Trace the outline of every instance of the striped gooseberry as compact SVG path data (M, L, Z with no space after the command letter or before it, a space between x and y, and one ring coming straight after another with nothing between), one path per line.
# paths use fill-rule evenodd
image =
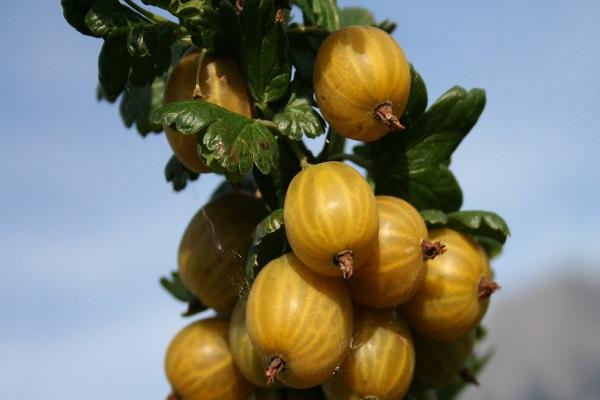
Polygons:
M408 390L413 377L415 361L415 353L412 336L409 327L391 310L378 310L355 307L354 318L354 334L351 349L349 353L337 374L322 385L327 399L332 400L368 399L389 400L401 400Z
M284 203L284 219L286 235L293 251L306 266L323 275L348 277L364 262L376 246L379 221L375 197L368 183L353 167L337 161L330 161L306 167L293 178L288 188Z
M245 400L252 391L253 387L238 370L233 359L228 342L228 322L217 318L195 321L182 329L172 340L168 347L165 362L165 369L168 380L172 386L173 396L179 400L219 400L223 399L240 400Z
M353 277L348 282L350 293L354 301L369 307L380 308L387 308L396 306L407 301L414 295L421 285L425 277L426 267L425 260L433 258L445 250L440 243L429 242L427 228L420 214L414 207L404 200L390 196L376 196L379 218L379 233L378 244L375 250Z
M479 244L465 234L449 229L437 229L431 231L429 235L432 240L443 242L447 250L444 255L427 262L427 270L424 282L414 296L402 306L402 312L411 326L421 334L430 338L442 341L454 340L464 336L474 329L484 316L489 304L489 297L499 287L492 279L492 273L486 254Z
M403 129L399 119L406 106L410 89L410 68L402 49L390 35L379 28L364 26L349 26L332 33L324 40L317 53L314 68L314 87L317 103L324 117L334 130L344 137L364 141L372 141L381 137L391 130Z
M244 258L251 244L256 225L268 214L263 201L251 196L239 193L228 193L213 200L199 210L191 220L181 239L178 256L179 273L184 286L206 306L222 312L230 312L236 303L240 288L244 280Z
M197 48L189 49L174 67L169 77L165 90L163 100L164 104L179 101L199 99L213 103L234 112L248 117L252 116L252 104L243 79L239 70L233 59L207 56ZM165 130L168 141L177 158L189 169L197 173L208 172L207 168L197 151L197 135L183 134L166 125Z
M261 356L268 380L273 383L277 379L288 386L296 388L309 388L320 384L331 376L344 359L352 336L352 306L350 297L344 284L341 280L320 275L303 265L293 253L288 253L268 263L259 273L251 288L246 309L246 324L250 339Z

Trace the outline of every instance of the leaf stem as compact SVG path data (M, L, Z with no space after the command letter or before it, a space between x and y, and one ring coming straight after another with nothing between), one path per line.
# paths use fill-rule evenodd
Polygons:
M300 168L304 169L311 165L308 161L308 158L300 146L297 142L288 138L286 138L291 149L294 153L298 159L300 163Z
M207 50L208 49L202 48L200 51L198 58L196 71L195 82L195 86L193 92L193 96L191 96L195 99L200 99L204 98L200 85L200 76L203 63Z
M325 37L329 35L330 33L329 31L323 28L315 26L306 26L300 25L295 27L287 29L287 33L290 34L309 34L321 36Z
M372 162L360 156L354 154L338 153L332 155L327 158L328 161L338 161L347 160L352 162L359 166L364 168L368 170L372 167Z
M167 19L153 13L145 9L137 4L131 0L124 0L125 3L140 14L152 21L159 23L168 24L172 25L179 26L179 25Z

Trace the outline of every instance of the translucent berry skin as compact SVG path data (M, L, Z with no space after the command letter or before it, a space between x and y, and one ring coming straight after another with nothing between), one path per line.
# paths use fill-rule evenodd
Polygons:
M425 277L426 267L421 248L421 243L428 238L427 228L420 214L414 207L404 200L390 196L376 196L377 205L379 214L379 240L375 250L362 266L351 278L348 282L349 289L353 300L363 305L375 308L390 308L401 304L409 300L419 289Z
M264 369L268 366L273 357L281 357L285 362L285 367L276 378L287 386L302 389L319 385L333 374L346 355L352 336L352 306L349 294L342 280L325 277L314 272L301 263L293 253L289 253L268 263L259 273L251 288L246 309L246 320L248 332L251 341L262 357Z
M252 242L256 226L268 213L262 201L251 196L239 193L230 193L219 197L206 205L197 212L191 220L182 237L178 253L178 262L180 277L185 287L205 305L221 312L231 312L237 300L241 285L244 281L244 258Z
M401 400L407 392L413 377L415 362L415 351L412 337L409 327L390 310L377 310L355 307L354 322L354 334L352 348L337 374L322 385L328 400L372 399L387 400Z
M343 276L342 270L333 262L337 253L344 250L353 250L354 272L363 264L376 246L379 221L375 197L367 182L353 167L337 161L332 161L309 166L297 174L292 180L287 191L284 204L284 218L286 235L293 251L304 264L318 273L328 276Z
M182 329L172 340L167 350L165 362L165 371L174 393L179 400L218 400L222 399L241 400L246 400L253 389L251 383L247 381L237 368L233 359L228 342L228 321L212 318L194 322Z
M387 33L379 28L364 26L349 26L332 33L325 39L319 49L315 60L313 80L317 103L325 118L336 132L345 137L363 141L373 141L385 135L390 129L374 117L374 109L385 102L391 104L395 117L400 118L406 106L410 89L410 68L403 51L394 39Z
M203 100L213 103L234 112L248 117L252 116L252 104L243 79L239 70L233 59L204 56L200 70L199 83ZM194 48L185 53L172 71L165 89L163 100L164 104L193 99L200 49ZM183 134L168 126L165 129L167 139L177 158L189 169L197 173L208 172L207 167L197 153L197 136L192 134Z
M492 279L491 269L486 255L480 245L466 235L450 229L439 229L430 231L430 241L440 241L446 246L447 252L427 262L427 270L424 282L418 292L406 303L401 307L401 311L411 326L422 335L440 341L456 340L466 335L474 329L484 316L489 304L489 298L479 299L479 283L483 277Z

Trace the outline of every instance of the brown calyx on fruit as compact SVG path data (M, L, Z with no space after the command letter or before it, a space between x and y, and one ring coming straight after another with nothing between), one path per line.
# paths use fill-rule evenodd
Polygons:
M424 261L431 260L440 255L446 253L446 246L442 243L440 241L434 242L427 240L423 240L421 243L422 258Z
M273 356L270 361L269 365L265 371L265 375L267 379L267 384L270 385L274 383L275 379L284 368L285 370L285 361L281 357L277 356Z
M241 14L245 6L245 0L236 0L235 3L234 7L236 12L238 15Z
M495 282L485 276L480 279L478 286L478 298L480 300L489 298L493 293L502 287Z
M389 103L384 103L379 105L374 109L373 114L375 118L381 121L391 130L401 130L405 128L400 122L399 120L393 113L392 105Z
M166 400L179 400L176 394L175 393L171 393L167 396Z
M473 371L469 368L465 367L459 373L460 378L465 382L478 386L480 385L478 380Z
M344 279L347 279L351 277L353 273L353 250L347 249L348 250L343 250L337 253L333 260L334 264L338 266L341 269Z

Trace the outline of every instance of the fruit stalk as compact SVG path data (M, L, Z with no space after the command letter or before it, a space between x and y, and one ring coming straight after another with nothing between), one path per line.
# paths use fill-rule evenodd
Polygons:
M277 356L273 356L265 372L265 376L267 377L267 384L271 385L274 383L275 379L279 374L285 367L286 363L281 357Z

